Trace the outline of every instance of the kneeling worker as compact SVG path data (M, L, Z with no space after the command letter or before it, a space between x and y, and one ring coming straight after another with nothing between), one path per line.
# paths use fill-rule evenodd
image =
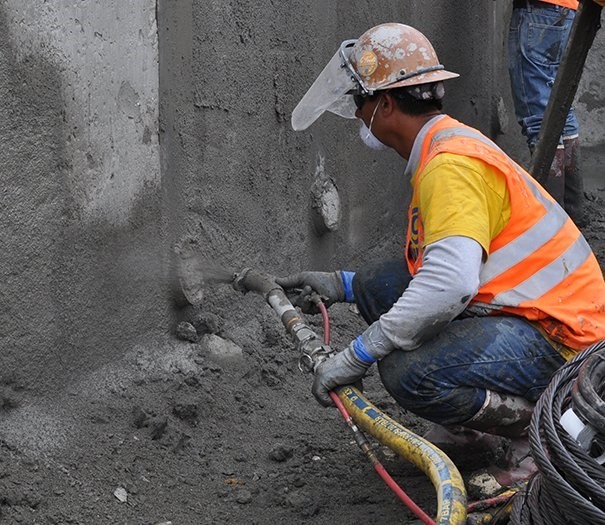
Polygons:
M448 429L461 427L506 437L524 445L533 407L554 373L568 358L605 337L605 285L599 264L583 236L565 212L537 182L487 137L441 112L445 81L459 76L443 69L429 40L416 29L396 22L373 27L357 39L343 42L337 52L296 107L291 118L295 130L307 129L325 110L362 121L361 139L372 147L390 147L408 162L404 172L413 190L409 211L405 253L400 261L385 261L353 271L304 272L278 279L278 284L291 291L310 287L331 302L355 302L369 327L343 350L317 366L312 392L322 405L331 404L328 392L337 386L355 383L376 361L384 387L402 407ZM519 465L512 456L510 467L498 472L498 482L507 486L532 472L532 464Z

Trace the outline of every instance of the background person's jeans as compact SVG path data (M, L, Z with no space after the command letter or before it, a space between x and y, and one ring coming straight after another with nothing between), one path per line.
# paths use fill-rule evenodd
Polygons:
M412 352L394 350L378 364L383 384L398 404L422 417L441 424L459 424L469 420L477 413L484 403L486 389L522 397L535 402L548 384L552 375L565 362L561 356L533 326L521 318L506 316L458 318L434 338ZM400 260L368 266L356 272L353 282L355 300L362 315L368 323L375 321L400 297L411 279L406 267Z
M513 10L509 30L508 47L510 80L516 116L531 150L535 146L551 91L563 53L565 49L575 14L573 10L543 3L539 5L528 3L526 7L517 7ZM578 135L579 125L572 108L567 117L562 136L564 138L572 138Z

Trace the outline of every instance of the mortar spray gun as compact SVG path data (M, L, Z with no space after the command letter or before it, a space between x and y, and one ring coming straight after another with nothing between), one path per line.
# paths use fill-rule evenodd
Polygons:
M323 342L301 317L298 312L288 298L285 292L275 281L274 277L259 271L250 268L246 268L234 274L232 285L235 290L244 293L252 291L260 294L279 316L287 332L293 340L300 354L299 361L299 370L313 374L319 365L333 353L331 347ZM319 296L314 294L316 300L320 301Z

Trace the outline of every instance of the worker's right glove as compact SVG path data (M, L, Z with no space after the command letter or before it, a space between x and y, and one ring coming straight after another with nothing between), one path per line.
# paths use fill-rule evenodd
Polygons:
M334 354L330 357L323 360L316 368L312 392L317 401L324 406L329 406L334 404L330 397L329 392L337 386L344 385L350 385L359 382L373 362L366 362L359 358L354 350L354 341L342 351Z
M317 272L307 271L296 274L274 279L276 283L283 288L291 299L294 305L300 307L303 312L313 314L318 313L317 307L311 300L312 293L315 292L321 297L327 307L336 302L345 302L345 290L342 277L340 271L332 272Z

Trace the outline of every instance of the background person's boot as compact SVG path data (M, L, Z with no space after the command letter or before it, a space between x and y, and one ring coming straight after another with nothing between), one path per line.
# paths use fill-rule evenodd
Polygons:
M560 145L556 150L549 172L543 180L537 180L563 208L565 204L565 195L566 185L565 178L566 174L565 167L565 158L566 158L564 146Z
M586 212L586 200L583 181L579 166L580 155L579 138L564 139L564 190L564 209L578 227L583 227L587 225Z

